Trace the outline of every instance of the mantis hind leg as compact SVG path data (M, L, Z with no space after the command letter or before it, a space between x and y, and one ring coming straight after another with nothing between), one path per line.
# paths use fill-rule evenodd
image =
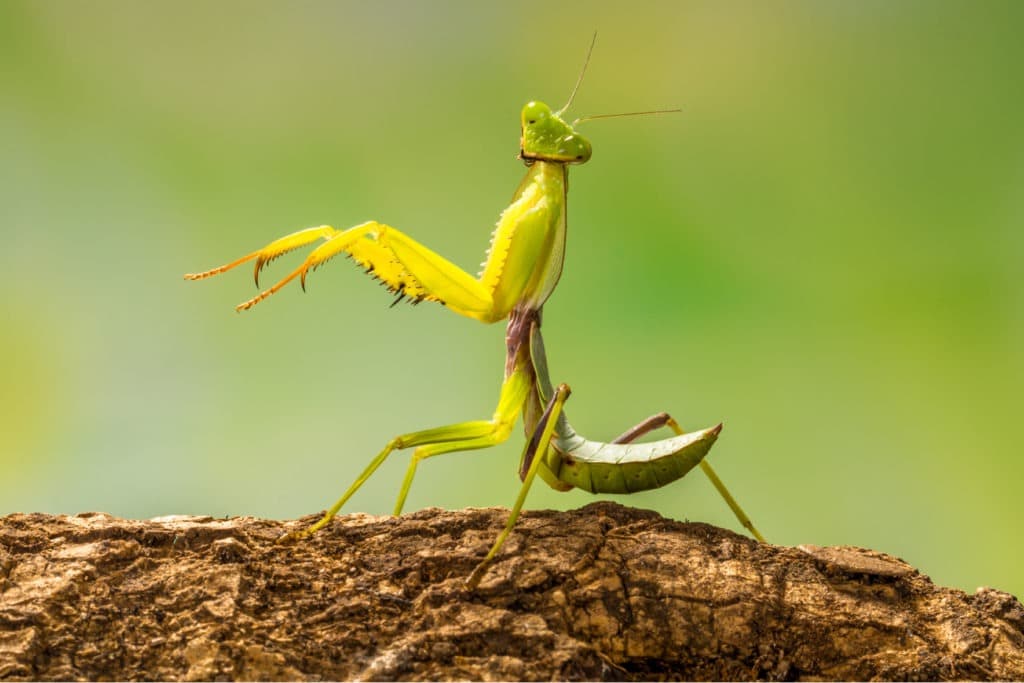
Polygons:
M764 538L718 476L706 459L701 459L700 467L730 508L742 526L748 530L756 539L762 542L766 542ZM656 429L667 426L679 435L686 434L680 426L666 411L650 417L630 429L615 439L612 443L628 443Z

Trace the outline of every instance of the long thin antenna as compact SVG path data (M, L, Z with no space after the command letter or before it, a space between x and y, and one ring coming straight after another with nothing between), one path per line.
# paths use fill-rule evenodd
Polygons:
M678 109L657 110L633 112L611 114L593 115L581 117L572 122L573 127L580 123L591 120L600 119L624 117L648 115L655 115L675 113L681 113L682 109Z
M569 107L572 103L583 79L592 54L593 49L596 42L597 31L595 31L582 68L575 85L566 104L561 109L556 112L556 116L561 116Z

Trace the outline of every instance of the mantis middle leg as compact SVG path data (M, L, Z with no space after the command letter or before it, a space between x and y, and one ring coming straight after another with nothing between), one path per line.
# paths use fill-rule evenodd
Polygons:
M759 541L766 542L764 538L754 525L713 469L706 459L701 459L700 467L730 508L740 523L745 528ZM656 429L667 426L679 435L686 433L675 420L665 411L648 418L630 429L615 439L611 443L628 443Z
M543 455L548 449L564 404L572 390L565 384L561 384L555 391L548 403L544 412L537 424L533 438L528 440L522 457L523 462L531 463L524 478L519 494L514 504L505 527L495 541L485 558L480 562L466 581L466 589L473 590L477 585L509 535L517 520L529 490L543 460Z
M402 484L393 514L400 514L414 478L419 462L427 458L447 453L491 447L507 440L522 408L530 387L530 377L518 366L503 384L497 408L491 420L472 424L479 425L480 431L472 433L462 432L463 436L459 438L438 440L423 444L413 452L407 472Z
M347 490L319 521L306 529L286 534L278 540L284 541L310 536L328 524L343 506L370 477L393 451L416 447L400 491L393 514L400 514L413 480L418 462L423 459L444 453L484 448L500 443L508 438L521 409L529 387L529 377L518 368L503 383L497 408L491 420L469 421L405 434L391 439L373 459Z

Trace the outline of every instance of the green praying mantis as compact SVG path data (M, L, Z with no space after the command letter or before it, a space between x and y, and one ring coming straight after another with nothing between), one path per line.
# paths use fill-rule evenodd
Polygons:
M562 275L566 244L567 174L570 165L587 163L592 153L591 143L575 129L584 120L634 114L589 116L567 123L562 116L571 105L589 63L590 52L566 105L557 111L536 100L522 108L520 156L528 169L509 206L500 214L481 272L475 277L391 226L372 220L342 231L326 225L294 232L238 259L208 271L185 275L186 280L206 279L253 260L256 285L263 267L290 251L322 241L295 270L269 288L235 308L248 310L298 278L304 291L308 273L344 253L403 300L435 302L459 314L488 324L507 319L505 370L497 405L491 420L474 420L408 433L392 438L319 521L303 530L284 535L281 541L308 537L327 525L393 451L414 448L394 509L395 516L401 514L420 461L439 455L494 446L507 440L521 414L527 439L520 463L521 488L502 533L465 582L470 589L477 585L511 532L536 475L553 488L564 492L576 487L593 493L631 493L660 487L677 480L699 465L744 527L761 542L763 538L705 459L723 425L688 433L666 412L651 416L609 443L588 440L573 430L562 409L571 392L567 384L552 385L541 332L541 311ZM634 440L663 426L675 431L675 437L638 444Z

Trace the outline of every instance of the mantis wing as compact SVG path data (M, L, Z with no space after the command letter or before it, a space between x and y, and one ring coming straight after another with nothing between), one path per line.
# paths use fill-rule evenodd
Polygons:
M548 452L536 454L546 459L538 473L556 489L564 490L568 487L575 487L595 493L629 493L661 487L679 479L700 463L713 445L722 425L649 443L606 443L587 439L575 432L562 412L555 427L555 438ZM548 372L547 361L539 326L535 324L531 330L530 351L536 377L534 386L542 403L553 397L553 389ZM524 460L520 469L521 477L531 464Z

